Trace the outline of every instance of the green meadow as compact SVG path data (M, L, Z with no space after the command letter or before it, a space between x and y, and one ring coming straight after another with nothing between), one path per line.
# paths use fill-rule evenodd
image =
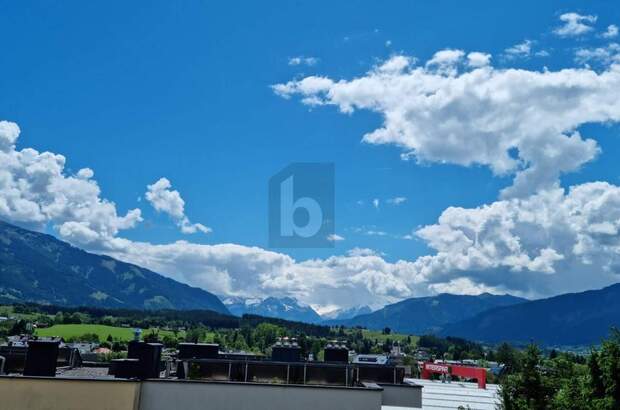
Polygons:
M35 333L37 336L48 337L56 336L64 338L65 340L74 337L78 337L88 333L98 335L100 341L105 341L110 334L114 340L129 341L133 339L134 329L132 328L110 326L94 324L60 324L45 328L37 329ZM172 331L159 330L159 338L166 336L164 335L175 336ZM153 330L157 331L157 329L143 329L142 334L143 336ZM180 332L178 336L182 336Z

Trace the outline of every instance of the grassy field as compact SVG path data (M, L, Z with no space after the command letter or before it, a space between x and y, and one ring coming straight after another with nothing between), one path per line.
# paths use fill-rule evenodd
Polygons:
M36 335L41 336L57 336L66 339L83 335L87 333L96 333L99 337L100 341L105 341L110 334L114 340L128 341L133 339L133 328L117 327L93 324L66 324L62 325L55 325L48 328L36 329ZM159 337L161 338L167 335L173 336L173 332L169 331L159 330ZM145 330L143 329L143 335L150 332L151 329Z
M388 335L384 334L380 331L368 330L364 329L362 331L365 338L372 340L376 339L383 342L387 339L389 339L393 341L396 340L400 342L410 337L411 339L412 346L416 346L419 338L418 336L408 335L404 334L392 333Z
M33 320L38 316L35 314L31 314L15 313L14 308L11 306L7 306L3 305L1 306L0 307L0 316L10 317L13 316L19 319L29 320Z

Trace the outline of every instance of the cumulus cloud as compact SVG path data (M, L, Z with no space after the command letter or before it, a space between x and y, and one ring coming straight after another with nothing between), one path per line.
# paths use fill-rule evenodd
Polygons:
M419 258L415 263L421 265L415 270L429 281L445 284L462 276L486 287L500 286L523 294L536 295L586 289L603 286L617 281L620 274L620 188L605 182L593 182L572 187L566 193L561 187L540 192L528 198L504 200L476 208L468 209L452 207L444 211L436 224L420 228L415 234L436 251L436 255Z
M583 124L595 122L618 122L620 118L620 103L616 91L620 86L620 66L612 64L599 73L589 69L565 69L557 71L533 71L521 69L499 69L489 66L454 73L456 63L463 54L449 50L444 54L437 53L424 67L404 63L400 56L396 69L384 70L395 65L391 59L358 78L334 80L330 78L311 76L274 86L275 93L288 98L299 96L305 105L334 105L347 115L357 110L371 110L383 116L383 126L364 135L362 141L372 144L392 144L401 148L405 159L415 158L419 162L451 163L466 166L478 164L487 166L497 175L514 175L513 185L502 191L503 198L525 196L555 186L561 174L574 171L597 156L599 148L595 140L583 137L577 130Z
M611 43L603 47L591 48L580 48L575 51L575 61L580 64L587 64L598 63L606 66L615 63L620 63L620 44L616 43Z
M256 247L233 244L204 245L183 241L165 244L156 244L129 240L120 236L122 230L131 228L141 219L139 210L131 210L124 216L119 216L113 203L102 198L92 170L85 167L74 176L65 174L64 157L51 153L39 153L29 147L19 151L14 146L19 134L17 126L4 124L0 136L8 147L0 151L0 217L22 225L53 226L60 237L77 246L149 268L172 278L219 294L260 298L266 295L291 296L314 306L333 306L350 307L372 302L374 307L409 297L449 291L458 293L507 292L529 296L540 296L601 286L617 281L620 268L620 187L603 182L578 185L567 191L555 187L525 198L504 199L476 208L449 208L443 212L437 223L417 229L415 234L432 249L434 253L411 260L387 261L383 255L373 250L355 248L343 255L299 261L288 255ZM152 194L149 200L163 212L180 219L184 214L184 208L168 182L160 180L149 189Z
M426 66L427 70L437 73L451 76L456 75L457 71L458 65L462 60L465 55L465 51L454 49L445 49L435 53L431 59L427 61ZM397 72L401 72L409 66L402 65ZM383 65L389 65L390 61L389 60ZM478 58L474 57L475 61Z
M372 299L377 305L393 302L403 298L445 292L473 294L483 292L501 293L505 292L534 297L601 286L617 281L620 269L620 187L598 182L576 186L567 191L557 188L539 193L526 199L501 200L476 208L450 208L444 211L436 224L423 227L415 232L435 253L409 261L387 262L381 254L369 249L354 248L346 254L320 259L297 261L287 255L258 248L232 244L204 245L181 241L171 244L157 245L118 238L105 244L103 253L147 267L182 281L222 294L249 297L263 297L267 295L289 295L314 305L338 305L353 306Z
M104 253L145 266L179 280L222 294L249 297L262 297L266 295L289 295L314 305L337 305L354 306L370 299L379 305L404 298L450 291L456 293L505 292L534 297L602 286L617 281L620 270L620 187L601 182L577 185L567 191L557 188L541 192L525 199L500 200L477 208L447 208L436 223L419 229L414 233L435 252L410 261L387 262L381 254L369 249L354 248L346 254L320 259L297 261L287 255L258 248L232 244L202 245L180 241L172 244L156 245L117 238L107 244Z
M492 58L490 54L478 52L472 52L467 55L468 65L471 67L476 68L483 67L489 65Z
M598 17L594 15L581 15L574 12L568 13L562 14L559 18L563 25L554 30L555 34L561 37L574 37L583 35L593 30L592 24L596 23Z
M328 240L334 242L341 241L345 240L345 238L339 235L335 234L329 234L327 238Z
M159 245L116 238L98 251L121 260L128 261L164 274L176 280L206 289L218 294L255 298L263 298L267 295L278 296L292 296L305 303L321 306L333 304L348 307L370 302L376 307L393 302L414 294L428 294L424 283L417 287L412 263L406 261L388 262L375 252L368 250L352 250L346 255L333 256L326 259L312 259L299 262L285 254L269 251L261 248L230 244L206 245L180 241L174 243Z
M468 295L478 295L482 293L495 293L496 289L473 281L468 278L464 277L462 278L454 279L444 283L431 284L429 287L433 292L439 294L444 293Z
M40 230L50 225L60 237L77 246L146 267L170 277L219 294L257 298L268 295L293 296L312 306L351 307L374 301L374 308L403 298L444 292L465 293L509 293L535 297L599 287L618 281L620 273L620 187L604 182L585 183L565 190L557 184L560 174L576 170L599 154L597 142L581 135L578 128L585 123L611 123L620 121L620 68L614 56L619 52L612 43L600 49L577 50L575 58L585 64L597 61L603 69L571 68L553 72L495 68L487 54L457 50L440 50L425 64L403 55L393 57L358 78L345 79L311 76L273 86L275 92L286 99L299 97L304 105L337 107L344 114L366 109L382 115L383 125L362 137L367 144L394 144L402 149L402 157L426 163L451 163L464 166L487 165L496 175L511 175L515 178L499 200L473 208L448 207L435 222L401 238L422 240L432 252L410 260L387 260L386 256L370 249L355 248L343 255L299 261L285 254L256 247L233 244L206 245L182 241L160 245L123 238L123 231L136 226L142 219L139 208L120 214L112 201L103 198L93 170L87 167L70 174L62 155L26 148L17 150L20 132L17 124L0 121L0 218ZM148 187L145 197L157 211L167 214L185 231L209 231L204 225L190 223L185 213L185 201L164 177ZM377 236L393 236L372 226L355 229L356 233ZM396 197L383 202L397 204ZM371 203L378 208L378 198Z
M354 256L352 257L363 256L378 256L382 254L370 248L364 248L356 247L351 249L347 252L348 257L349 256Z
M81 241L88 243L105 237L112 238L122 230L132 228L142 220L140 209L129 210L125 216L120 216L113 202L101 198L101 192L97 182L91 179L94 175L93 171L87 168L79 170L76 175L67 175L65 171L65 156L47 152L41 153L31 148L17 150L15 145L20 135L20 128L14 123L4 121L0 123L0 218L21 224L34 229L42 229L47 223L52 222L63 237L69 239L79 236Z
M0 151L8 152L13 149L20 132L18 125L14 123L6 121L0 121Z
M530 40L526 40L521 43L515 45L504 50L505 57L509 58L515 58L520 57L524 58L530 56L532 52L532 48L533 42Z
M233 296L262 297L267 295L294 296L303 302L324 305L336 302L343 306L355 306L373 300L376 307L384 303L395 301L409 294L411 288L406 283L407 262L389 263L376 253L360 252L324 259L297 261L287 255L255 247L232 244L205 245L182 241L165 244L155 244L126 239L120 235L122 231L133 227L142 220L139 208L131 210L123 216L119 215L114 203L101 197L101 191L90 168L81 169L74 175L67 174L64 156L48 152L40 153L30 147L18 151L15 146L19 136L19 128L15 123L0 122L0 218L29 228L44 229L50 225L60 238L86 250L107 255L148 268L177 280L214 292ZM182 224L185 217L183 200L178 192L173 190L169 181L164 178L149 186L145 196L156 209L169 215Z
M619 29L618 26L612 24L608 26L606 31L600 35L604 38L610 39L613 38L617 37L619 33Z
M170 189L172 186L169 180L165 178L160 178L156 183L147 186L146 198L157 212L162 212L170 216L178 225L182 233L189 234L195 233L199 231L205 233L211 232L211 228L199 223L191 223L189 219L185 214L185 202L178 191Z

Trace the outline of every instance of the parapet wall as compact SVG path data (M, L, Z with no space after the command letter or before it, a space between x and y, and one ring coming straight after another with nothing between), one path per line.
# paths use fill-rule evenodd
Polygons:
M0 376L0 410L168 410L172 409L195 410L273 410L282 409L309 410L380 410L382 402L382 388L361 388L222 382L214 382L175 380L158 380L150 379L142 382L113 379L85 379L8 376Z
M212 382L163 380L159 381L150 380L143 382L140 406L140 410L168 410L176 408L187 410L265 410L284 409L307 410L381 410L382 393L380 389L347 388L316 386L254 384L250 383Z
M5 410L108 410L139 410L139 403L140 383L131 381L102 380L35 377L17 377L1 376L0 381L0 409Z

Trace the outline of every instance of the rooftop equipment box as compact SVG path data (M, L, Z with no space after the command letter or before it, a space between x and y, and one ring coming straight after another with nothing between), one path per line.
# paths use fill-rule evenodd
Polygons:
M113 375L117 378L130 379L135 378L139 378L141 372L140 363L139 359L112 359L110 365L108 374Z
M178 359L215 359L219 358L219 344L187 343L180 343L178 346Z
M135 376L142 379L153 378L159 378L160 370L161 352L164 345L157 343L147 343L139 341L131 341L128 345L128 359L139 359L139 367L138 374Z
M301 361L301 349L299 346L291 345L276 345L272 347L272 360L280 362L297 362Z
M343 363L348 363L349 359L349 352L347 348L343 346L333 345L327 345L324 350L324 362Z
M26 376L41 376L54 377L56 374L56 369L58 357L59 343L58 341L40 341L32 340L28 342L28 347L26 355L25 365L23 374Z

